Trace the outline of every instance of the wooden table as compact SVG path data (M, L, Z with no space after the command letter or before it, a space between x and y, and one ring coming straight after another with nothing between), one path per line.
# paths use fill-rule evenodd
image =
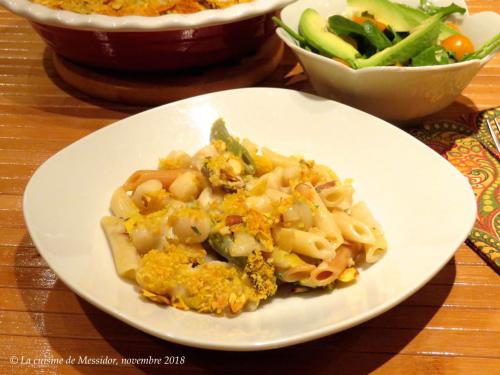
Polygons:
M413 296L383 315L353 329L316 341L284 349L254 353L227 353L193 349L161 341L130 327L98 310L72 293L44 263L26 231L22 213L22 194L28 179L41 163L60 149L93 131L143 109L98 101L75 92L58 78L51 64L48 51L26 22L0 8L0 374L127 374L187 372L194 373L231 373L237 371L248 373L299 373L316 374L357 373L494 374L500 374L500 279L468 246L462 245L452 260L425 286ZM500 54L478 75L454 104L434 117L454 117L500 104ZM185 356L184 365L150 367L40 364L40 361L65 361L71 356L123 358L162 357L168 355ZM285 74L296 62L288 53L280 67L265 84L272 86L283 86ZM500 9L499 0L470 0L469 5L472 12ZM18 360L39 362L35 365L10 364L14 356ZM311 90L305 81L293 88Z

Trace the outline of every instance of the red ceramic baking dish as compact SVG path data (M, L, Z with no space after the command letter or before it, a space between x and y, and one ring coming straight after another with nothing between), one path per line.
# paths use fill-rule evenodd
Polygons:
M29 20L34 28L49 46L57 53L73 61L90 66L128 71L179 70L219 63L239 58L256 51L266 40L274 35L274 28L271 19L275 12L294 0L257 0L221 9L206 10L190 14L168 14L154 17L138 16L124 16L118 17L96 14L80 14L63 10L56 10L25 0L0 0L0 5Z

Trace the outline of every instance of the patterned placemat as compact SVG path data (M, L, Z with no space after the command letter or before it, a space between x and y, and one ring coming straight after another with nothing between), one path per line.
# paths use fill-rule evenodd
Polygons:
M467 240L467 244L477 252L496 272L500 274L500 154L494 144L486 124L487 118L491 121L500 116L500 106L496 108L477 113L464 119L464 122L446 121L430 122L407 130L413 135L425 143L443 156L455 166L462 174L468 178L478 202L478 213L474 227Z

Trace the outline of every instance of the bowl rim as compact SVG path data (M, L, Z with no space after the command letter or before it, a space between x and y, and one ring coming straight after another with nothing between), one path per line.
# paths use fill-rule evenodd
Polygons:
M99 14L81 14L65 10L52 9L46 6L34 3L29 0L0 0L0 4L12 12L33 22L64 28L71 29L98 31L114 31L118 32L133 31L155 31L191 29L230 23L255 17L275 11L282 8L295 0L256 0L231 6L223 9L211 9L189 14L168 14L160 16L137 16L133 15L117 17Z

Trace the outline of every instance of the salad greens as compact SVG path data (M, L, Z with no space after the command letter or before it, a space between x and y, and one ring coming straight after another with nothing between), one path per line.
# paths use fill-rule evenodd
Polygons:
M475 51L471 53L466 55L463 59L463 61L466 61L474 59L481 59L493 53L497 50L500 49L500 34L497 34L491 39L485 43L485 44Z
M418 9L422 10L425 13L429 15L433 15L440 11L443 8L433 4L431 1L427 0L420 0L420 5Z
M411 66L418 66L441 65L450 64L450 58L447 52L443 48L436 45L432 45L411 59Z
M361 37L356 40L367 41L367 48L373 47L376 51L380 51L392 45L392 43L385 34L378 29L372 22L366 22L359 24L345 17L339 15L329 16L328 23L329 30L331 30L339 36L347 35Z
M457 62L483 58L500 48L500 33L476 50L470 40L460 32L457 25L445 21L448 16L455 13L464 14L466 10L453 3L444 7L438 7L428 0L420 0L420 8L414 8L387 0L347 0L351 17L340 15L332 15L325 21L318 12L312 9L304 9L299 22L299 32L297 33L277 18L273 18L276 24L281 27L297 40L301 47L328 57L344 60L346 64L356 69L368 67L393 65L404 66L419 66L442 65Z
M433 12L426 12L421 9L412 7L388 0L347 0L349 8L355 11L367 12L375 18L382 20L391 25L394 30L398 32L408 32L419 25L426 19L443 8L435 7ZM440 25L440 34L438 39L442 40L448 37L460 33L456 30L443 22ZM427 1L428 6L433 3Z

